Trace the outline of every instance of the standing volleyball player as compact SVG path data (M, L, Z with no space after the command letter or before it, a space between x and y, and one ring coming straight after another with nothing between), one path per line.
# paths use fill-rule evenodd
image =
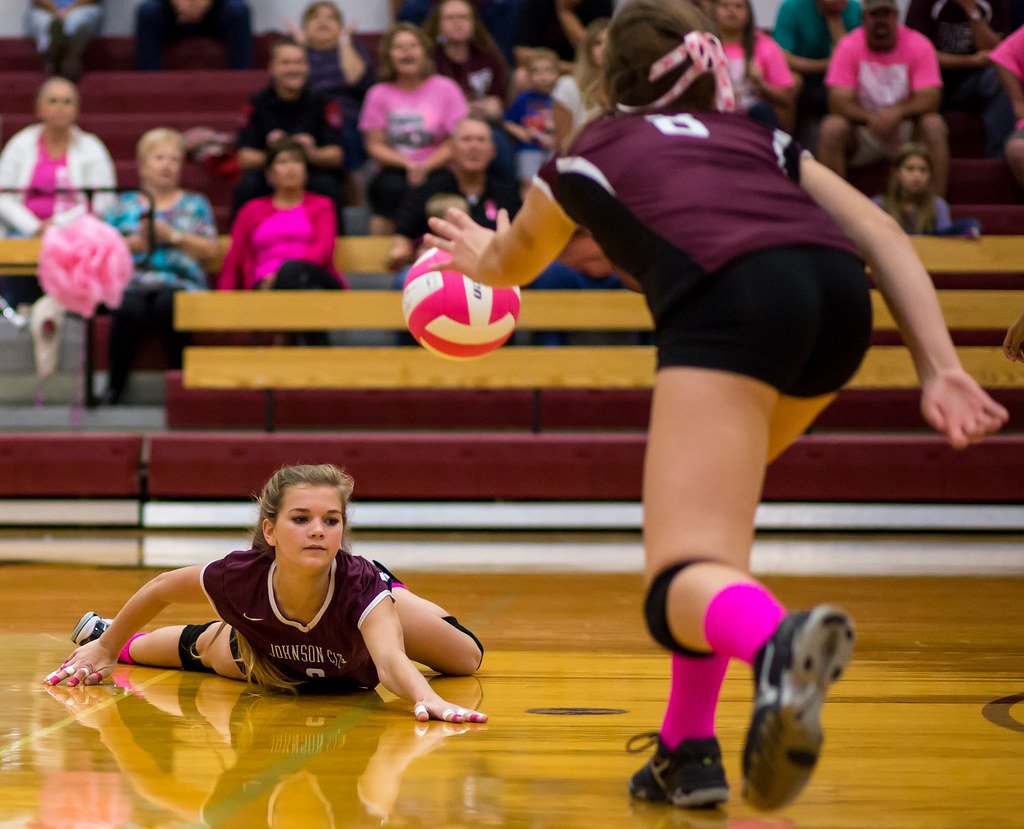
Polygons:
M654 756L629 782L634 797L689 807L725 802L728 792L713 717L729 658L753 665L756 697L743 755L744 795L756 808L776 808L792 800L808 780L822 746L820 711L827 685L840 675L851 653L854 628L844 612L829 605L790 614L748 571L753 528L766 465L799 436L856 370L869 343L871 311L861 251L900 327L922 383L922 415L958 449L999 429L1008 415L963 371L943 321L934 290L908 239L888 215L797 147L789 137L731 112L732 94L721 44L701 29L703 18L686 3L636 0L621 8L609 28L603 72L610 113L587 126L565 154L543 167L514 223L502 218L495 233L475 226L464 213L433 221L430 242L454 253L453 267L491 285L526 284L559 252L579 224L589 230L617 268L633 274L646 296L655 322L658 361L644 475L644 542L649 589L644 608L652 636L672 652L672 688Z
M158 575L134 594L110 623L87 613L73 637L80 645L45 682L94 685L110 674L118 661L210 671L231 679L246 680L265 690L296 690L305 686L327 690L373 689L378 683L412 704L416 718L464 722L486 722L485 714L450 703L438 696L409 658L445 674L472 674L480 664L483 649L476 637L439 607L402 588L384 568L346 551L346 511L353 488L352 478L332 465L283 467L267 482L259 499L260 510L252 548L200 566L188 567ZM164 628L145 635L135 633L170 603L208 603L225 623Z

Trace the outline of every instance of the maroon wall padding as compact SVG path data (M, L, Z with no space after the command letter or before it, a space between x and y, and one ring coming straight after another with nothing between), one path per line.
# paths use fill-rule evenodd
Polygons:
M940 435L806 435L785 452L769 469L764 492L765 500L788 501L861 502L956 502L1017 503L1024 499L1024 435L996 435L965 451L952 450Z
M0 497L26 498L31 497L115 497L136 498L140 496L140 470L143 436L135 434L35 433L0 433Z
M234 435L219 433L163 434L151 436L148 491L153 498L249 498L277 468L285 464L330 462L344 467L355 479L357 497L364 499L400 499L635 500L639 498L645 435L636 433L618 435L480 434L391 434L378 432L319 436L284 434Z

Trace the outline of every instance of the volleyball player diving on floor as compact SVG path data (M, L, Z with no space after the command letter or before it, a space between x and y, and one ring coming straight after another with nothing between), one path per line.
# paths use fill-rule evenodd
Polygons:
M653 638L672 652L672 687L654 754L628 783L633 797L691 808L725 802L729 792L714 729L714 712L729 659L751 663L757 695L743 753L743 795L756 808L773 809L790 802L808 781L822 746L820 710L828 685L840 675L851 654L854 627L844 611L827 605L789 614L748 571L755 515L767 464L802 434L859 366L873 326L863 255L908 344L921 385L924 418L959 449L1001 428L1008 415L960 366L931 283L907 237L883 211L800 149L789 137L732 112L732 91L720 42L702 29L704 18L688 3L636 0L621 6L608 31L603 80L609 111L583 128L568 150L542 168L513 224L503 216L496 231L484 230L456 210L432 222L427 242L453 253L453 267L488 285L525 285L561 250L579 225L589 230L617 269L631 273L646 296L655 324L657 366L644 473L644 541L648 591L643 609Z
M282 467L266 484L259 498L259 515L251 550L233 553L203 566L186 567L159 575L137 591L111 621L87 612L72 637L79 645L45 682L94 685L110 674L117 662L212 672L272 691L373 689L378 683L411 704L417 720L437 719L453 722L485 722L485 714L447 702L435 693L411 659L446 675L469 675L479 667L484 649L475 636L438 606L408 591L384 567L348 552L346 512L353 488L353 479L332 465ZM208 601L223 622L160 628L150 633L135 633L170 603L204 603Z

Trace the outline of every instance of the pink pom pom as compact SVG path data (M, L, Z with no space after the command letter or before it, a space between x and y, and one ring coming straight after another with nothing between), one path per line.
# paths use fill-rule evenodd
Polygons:
M83 215L66 225L51 225L43 235L38 274L42 289L69 310L87 318L93 315L101 303L113 308L120 305L124 288L132 279L134 267L131 254L124 239L117 230L91 215Z

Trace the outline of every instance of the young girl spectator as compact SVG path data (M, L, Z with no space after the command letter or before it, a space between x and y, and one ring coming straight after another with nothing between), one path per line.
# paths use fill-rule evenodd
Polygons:
M935 192L931 158L926 146L919 143L908 142L901 147L892 165L885 194L877 196L872 200L895 219L908 234L919 235L965 236L977 239L981 234L980 221L972 218L952 220L949 204Z
M251 550L234 552L217 561L164 573L147 583L129 599L111 622L87 612L73 635L78 646L61 667L46 678L47 684L94 685L110 674L118 661L217 673L229 679L244 680L264 691L373 689L380 684L412 705L415 718L482 723L486 715L449 703L435 693L410 658L441 673L467 675L477 670L484 652L477 639L442 608L411 593L384 568L349 552L347 512L354 480L331 464L282 467L263 487ZM145 635L136 633L170 603L208 603L223 622L161 628Z
M325 289L347 287L333 263L337 229L334 205L330 198L305 191L306 157L303 146L295 139L288 138L270 146L267 151L267 180L273 190L272 195L250 200L242 207L232 227L230 246L217 281L219 290L274 288L290 290L310 288Z
M551 94L560 73L558 55L550 49L536 48L529 56L526 63L527 79L527 89L517 96L506 113L505 128L518 142L516 153L516 171L521 189L525 192L539 168L550 156L555 147L552 116L553 99Z
M561 150L566 148L573 133L600 111L600 69L606 35L610 20L606 18L597 18L586 27L584 37L578 49L572 73L561 76L556 83L552 93L553 104L552 117L556 145Z
M182 134L170 129L154 129L144 134L137 144L137 159L140 189L152 198L152 213L150 200L138 191L123 194L104 218L125 236L135 261L134 277L125 290L120 307L114 309L109 347L110 375L104 402L115 404L121 400L137 348L148 331L156 331L172 368L180 368L186 338L174 329L173 316L174 295L181 290L206 290L207 278L204 266L216 254L216 229L211 205L204 195L180 189L180 178L185 150ZM156 246L150 248L151 237Z
M368 154L382 167L369 184L368 197L372 211L370 230L371 234L391 234L394 229L394 215L408 191L421 184L432 174L445 168L451 157L450 133L456 122L468 112L465 96L453 80L436 73L430 54L431 46L423 32L413 24L399 23L390 29L381 39L379 61L379 82L368 91L362 110L359 124Z
M796 86L781 47L769 36L757 29L750 0L714 0L714 16L727 59L739 110L745 111L752 117L770 126L792 131L795 124Z
M367 158L358 124L360 110L365 94L375 80L372 62L361 46L354 40L352 28L345 26L339 6L328 0L318 0L306 6L301 18L301 29L289 20L292 35L296 41L305 47L309 66L308 84L311 90L328 96L336 102L341 111L344 158L343 169L349 173L362 167Z

